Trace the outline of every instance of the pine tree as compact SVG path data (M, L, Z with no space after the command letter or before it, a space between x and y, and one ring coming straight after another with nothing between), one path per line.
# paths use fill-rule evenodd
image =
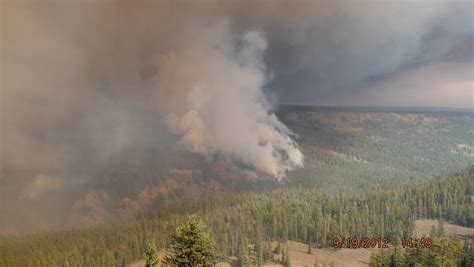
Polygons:
M311 235L309 235L308 250L307 254L308 252L308 254L312 254L312 242Z
M281 252L281 244L279 240L277 243L277 245L274 250L275 255L276 254L280 254Z
M285 256L283 260L283 263L284 267L288 267L291 266L290 262L289 251L288 246L287 244L285 251L284 249L284 254Z
M286 257L285 253L285 249L284 246L281 250L281 258L280 263L282 263L283 264L285 260L285 255Z
M474 244L471 242L473 241L471 241L468 257L468 262L472 264L474 264Z
M159 260L156 247L155 245L151 243L147 243L146 245L146 249L144 255L146 263L145 267L150 267L159 266Z
M445 235L444 228L444 224L443 220L439 220L437 235L439 237L444 237Z
M435 226L433 224L431 227L429 236L432 238L437 237L438 232L437 231Z
M258 227L257 230L256 235L255 250L255 254L256 262L257 266L261 266L263 264L264 250L262 237L260 229L262 228Z
M271 260L272 260L272 254L271 243L269 242L265 242L264 245L263 258L264 262Z
M241 234L240 241L239 251L238 255L237 266L245 266L248 262L248 244L246 238L242 235Z
M463 245L463 256L462 261L460 265L464 267L465 266L471 266L472 262L471 264L469 257L470 248L468 240L465 239Z
M175 234L172 238L174 243L172 247L172 253L166 256L165 262L170 265L185 266L195 266L199 265L206 266L212 266L216 264L217 260L217 255L214 246L214 242L209 231L202 221L195 216L190 216L186 223L178 227Z

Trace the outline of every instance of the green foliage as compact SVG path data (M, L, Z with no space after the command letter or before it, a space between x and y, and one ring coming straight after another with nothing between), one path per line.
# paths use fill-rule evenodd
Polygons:
M474 163L474 153L469 148L474 147L474 139L472 133L472 125L474 125L474 114L458 112L413 112L401 111L395 113L382 109L354 109L288 106L280 108L279 118L298 135L298 143L301 147L305 156L305 167L289 173L291 183L296 185L313 186L337 189L362 187L375 183L396 185L401 182L421 180L429 176L446 175Z
M463 258L461 264L463 267L466 266L474 266L474 246L473 244L474 240L470 239L472 240L464 240L463 251Z
M257 244L257 235L263 244L271 240L292 240L311 243L318 247L331 247L333 239L342 235L359 237L368 236L387 236L394 240L401 236L413 236L413 220L419 218L441 219L470 227L474 225L471 197L474 178L474 166L457 174L443 178L432 178L421 182L402 184L395 186L382 186L374 185L354 190L329 191L324 189L296 187L280 189L264 193L247 193L187 201L163 207L151 214L141 216L127 222L100 225L86 229L51 232L42 234L16 237L4 237L0 239L0 266L62 266L68 264L72 266L112 266L123 261L132 262L141 258L146 249L146 240L153 240L160 250L172 245L167 234L175 232L179 225L188 219L189 214L196 214L206 222L216 239L216 248L226 248L227 254L234 252L244 265L254 264L250 248Z
M312 254L312 245L310 242L308 245L308 249L307 253L310 254Z
M165 263L175 266L213 266L217 261L217 256L214 247L214 242L209 231L201 220L200 220L195 216L191 216L185 223L177 228L175 234L172 238L174 242L171 254L167 255L165 259Z
M155 245L151 243L147 243L146 248L144 255L145 260L146 264L145 266L148 267L152 267L156 266L159 267L160 265L160 261L158 255L157 250Z
M249 259L249 252L247 238L246 240L245 236L241 235L240 238L240 243L239 247L238 254L237 266L245 266L250 262Z
M281 244L278 240L277 245L274 250L275 255L276 254L280 254L281 252Z
M451 266L462 266L465 253L464 253L459 240L455 238L439 237L432 238L432 243L430 248L422 248L418 247L402 249L400 247L396 247L388 249L382 249L372 255L370 263L370 266Z
M442 237L445 236L444 229L444 224L443 220L439 220L438 230L437 235L438 237Z
M153 240L160 251L174 244L168 236L192 214L197 214L206 222L216 239L216 248L221 254L236 256L241 267L268 260L268 249L266 245L270 240L307 242L316 247L331 247L333 238L345 236L388 236L395 241L401 236L412 236L414 219L432 218L474 228L474 208L472 204L474 167L444 178L437 177L473 164L474 158L469 148L474 146L473 131L474 117L473 113L394 113L383 111L365 111L340 114L336 112L318 109L299 109L293 107L287 110L281 109L279 116L297 135L305 157L305 168L290 172L285 185L275 189L276 182L260 181L224 180L219 173L195 157L170 154L155 156L149 155L143 156L141 152L127 153L96 172L100 179L91 179L90 188L110 193L112 206L124 197L132 197L147 184L157 184L168 176L170 169L185 166L202 170L193 182L205 188L210 180L226 184L231 192L256 191L251 192L184 200L185 195L174 192L155 200L148 213L138 214L135 219L125 222L100 225L84 229L51 232L24 236L0 236L0 266L119 266L140 259L147 250L146 241ZM371 261L378 267L381 263L400 262L401 258L409 265L455 248L455 242L440 240L440 247L429 254L427 250L413 249L404 252L400 247L375 254ZM462 246L463 255L461 261L470 267L474 261L472 242ZM434 228L432 236L443 236ZM341 120L323 118L343 116ZM460 255L447 253L453 257Z
M291 266L290 261L289 251L288 246L285 247L287 248L283 250L283 252L282 263L284 267L288 267Z

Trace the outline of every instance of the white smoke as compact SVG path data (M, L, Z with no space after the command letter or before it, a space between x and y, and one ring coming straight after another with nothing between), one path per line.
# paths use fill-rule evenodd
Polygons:
M192 47L162 55L158 58L156 79L158 88L166 103L160 103L167 108L167 125L172 132L182 136L180 143L188 150L200 154L209 158L216 154L221 154L279 178L284 177L286 171L303 165L303 156L293 139L291 131L271 113L263 89L268 81L262 55L267 47L267 43L262 33L257 31L248 31L238 38L231 36L226 22L210 28L206 37L194 42Z

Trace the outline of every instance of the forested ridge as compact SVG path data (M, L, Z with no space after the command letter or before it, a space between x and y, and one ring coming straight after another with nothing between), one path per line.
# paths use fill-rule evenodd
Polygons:
M283 184L311 188L315 187L331 191L365 188L375 184L396 186L401 183L420 181L428 177L448 175L474 163L474 113L465 111L453 112L404 111L388 110L301 108L283 106L277 115L295 134L295 139L304 154L304 167L288 172ZM190 198L250 191L263 192L275 189L283 185L269 176L250 169L244 164L229 161L219 157L210 161L188 153L176 153L173 141L165 145L157 147L150 146L145 149L128 148L100 164L92 166L86 164L75 172L83 175L86 182L70 187L67 192L53 192L30 199L15 194L15 184L22 183L28 188L28 172L6 179L0 189L4 198L11 202L4 212L11 215L0 219L0 233L29 233L106 222L128 218L138 211L159 209L164 206ZM52 208L51 198L59 199L61 204ZM60 174L52 172L43 174L60 178ZM43 211L50 211L51 217Z
M339 188L343 187L364 186L374 183L389 184L397 184L401 181L410 181L423 179L430 175L435 176L444 176L474 163L474 114L470 112L446 112L402 110L358 108L335 108L292 106L284 106L279 114L283 122L297 134L297 140L301 147L305 156L305 167L289 173L292 183L307 186L332 187Z
M468 112L411 112L387 111L302 109L291 107L279 111L279 116L297 135L297 140L305 156L305 167L291 172L282 184L269 180L252 181L238 176L244 172L233 172L229 169L209 165L201 160L189 157L163 158L137 152L129 153L98 170L89 185L91 192L100 192L109 201L103 204L117 210L119 201L126 197L133 201L137 195L148 187L164 188L162 178L167 176L169 181L179 181L185 186L193 185L200 190L188 195L187 188L172 187L155 199L132 219L72 230L63 230L23 236L0 236L0 266L120 266L142 258L147 242L153 242L160 251L172 245L171 233L193 213L205 221L212 231L221 259L231 255L241 258L241 263L258 265L270 258L269 242L290 240L308 243L321 248L332 248L334 237L389 237L392 242L404 236L413 236L414 219L441 219L455 224L474 227L473 195L474 157L473 129L474 115ZM223 187L225 194L219 194L210 189L211 184ZM169 176L170 173L189 173L190 178ZM388 252L377 262L393 260L388 255L399 254ZM466 166L472 166L454 174Z
M165 206L155 211L144 213L127 222L105 224L85 229L60 231L17 237L1 237L0 242L0 266L114 266L124 261L129 262L141 258L148 240L155 243L160 250L171 245L170 236L174 229L190 215L195 214L206 222L212 231L222 258L231 254L260 264L268 258L267 240L311 242L318 247L331 247L334 237L371 237L386 236L393 240L413 235L413 220L419 218L435 218L470 227L474 226L474 213L472 201L474 178L474 165L456 174L445 177L431 178L423 181L390 186L375 185L357 189L343 189L336 191L295 186L264 193L254 193L250 192L226 196L191 200ZM249 244L255 245L253 250L249 250Z
M295 133L295 137L305 157L304 168L288 172L287 182L297 186L316 187L339 190L343 187L351 188L364 187L371 184L397 184L403 181L413 181L424 179L428 176L444 176L474 163L474 116L473 112L399 113L392 113L385 110L359 110L355 109L342 110L336 109L326 110L322 108L306 109L289 106L285 106L277 113L284 123ZM165 147L158 150L142 151L127 151L121 154L91 174L92 178L88 185L88 191L105 192L110 200L120 200L125 197L132 198L146 186L162 184L166 178L184 179L178 175L170 175L170 171L192 171L192 182L203 186L209 195L213 193L208 187L210 182L221 183L229 192L256 191L264 191L279 186L274 180L266 179L249 181L246 173L224 164L210 164L206 160L186 154L165 153L170 147ZM160 195L161 200L158 204L181 200L187 196L180 193L186 189L176 188L174 193ZM111 203L116 209L117 203Z

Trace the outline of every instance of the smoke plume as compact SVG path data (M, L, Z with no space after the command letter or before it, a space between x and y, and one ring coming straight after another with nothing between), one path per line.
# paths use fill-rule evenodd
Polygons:
M189 150L209 158L217 154L224 155L276 177L283 177L286 171L302 165L302 156L291 136L291 131L269 112L269 107L263 89L267 81L263 56L267 43L261 32L249 31L235 39L230 36L227 24L223 23L209 28L205 38L193 43L193 47L160 56L157 65L156 83L163 100L173 104L167 105L166 120L168 128L174 133L182 136L180 143Z
M77 164L79 155L83 164L89 159L96 164L121 151L127 145L151 146L162 141L165 129L180 137L179 143L186 149L210 159L217 155L227 157L259 171L281 178L287 170L302 165L302 156L291 136L291 132L274 115L263 91L270 79L264 63L264 54L268 45L263 33L258 30L235 31L226 16L212 15L212 5L204 7L188 3L196 9L188 11L178 4L159 2L153 5L148 2L132 5L127 1L99 4L80 4L75 2L65 5L54 3L43 5L34 1L27 4L8 4L7 25L4 36L6 40L6 56L3 64L8 66L4 97L9 101L4 110L4 122L11 127L5 134L6 151L11 152L5 161L6 167L19 168L26 155L33 164L27 168L51 168L50 162L57 162L59 168ZM27 105L19 106L17 101L26 101ZM153 130L145 131L151 125L156 125Z

